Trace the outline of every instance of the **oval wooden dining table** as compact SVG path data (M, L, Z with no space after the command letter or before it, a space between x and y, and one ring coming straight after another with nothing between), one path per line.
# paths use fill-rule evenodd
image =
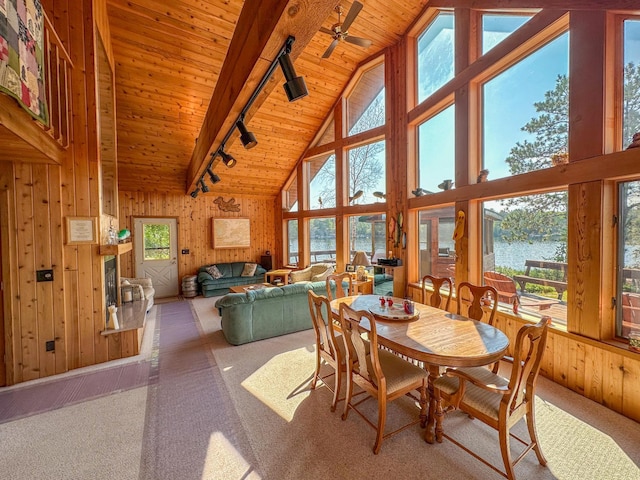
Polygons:
M419 303L414 303L414 314L410 315L405 314L402 308L403 299L392 297L394 302L392 307L380 307L379 295L359 295L335 299L330 302L334 319L339 320L339 312L340 304L345 303L354 309L371 311L376 319L376 328L380 344L402 355L422 362L429 373L428 386L430 396L425 438L426 442L433 443L434 438L441 443L443 430L442 425L443 412L441 403L435 400L433 393L433 380L441 376L441 367L469 367L490 365L504 356L509 346L508 337L498 329L488 324Z

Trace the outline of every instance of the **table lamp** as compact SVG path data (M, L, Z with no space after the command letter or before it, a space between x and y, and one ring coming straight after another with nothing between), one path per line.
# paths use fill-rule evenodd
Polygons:
M367 273L365 267L371 266L371 262L367 255L364 251L357 251L354 256L352 264L357 267L356 273L357 271L356 277L358 281L366 280Z

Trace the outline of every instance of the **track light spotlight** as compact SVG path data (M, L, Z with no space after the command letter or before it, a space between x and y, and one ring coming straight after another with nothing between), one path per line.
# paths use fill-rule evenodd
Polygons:
M242 118L235 123L240 133L240 139L245 149L249 149L255 147L258 143L255 136L252 132L248 131Z
M294 68L288 53L283 53L278 59L279 62L284 74L286 81L283 85L285 91L290 102L308 95L307 87L303 77L297 76Z
M227 153L221 148L219 152L223 162L227 168L232 168L236 165L237 161L234 157Z
M219 176L217 175L212 171L210 165L206 170L210 178L211 182L211 183L215 185L217 183L221 180Z
M209 191L209 187L205 184L204 180L205 179L201 177L199 181L200 185L200 188L203 193L208 193Z
M200 191L200 188L198 187L193 191L190 193L191 197L195 199L198 195Z

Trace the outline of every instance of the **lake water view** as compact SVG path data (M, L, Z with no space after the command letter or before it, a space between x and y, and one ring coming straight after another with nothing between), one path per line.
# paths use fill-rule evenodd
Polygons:
M494 246L496 266L505 267L521 270L524 270L524 264L527 259L538 260L551 260L557 248L561 242L538 242L533 244L526 242L514 242L510 244L505 242L495 242ZM335 250L335 239L324 239L311 239L311 251L320 251ZM356 250L362 250L371 255L371 240L367 238L356 239ZM384 252L384 247L378 247L379 251Z

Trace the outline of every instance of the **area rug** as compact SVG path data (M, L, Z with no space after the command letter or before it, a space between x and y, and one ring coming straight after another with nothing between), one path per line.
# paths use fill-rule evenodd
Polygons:
M43 40L44 34L44 17L40 0L0 0L0 91L8 94L16 99L26 111L44 124L48 126L48 115L45 97Z
M448 441L433 445L425 444L420 426L412 427L385 441L379 456L372 453L376 433L359 417L351 413L345 422L340 417L342 402L335 413L330 412L331 392L323 386L311 391L309 385L315 362L315 338L312 330L238 346L228 345L219 328L220 320L213 306L214 299L195 300L194 305L229 394L258 460L259 469L267 479L331 478L423 478L498 479L502 477ZM549 464L547 468L540 466L534 454L527 455L516 468L518 479L639 479L640 470L626 452L637 451L640 441L636 431L630 442L622 447L608 435L539 395L536 405L540 440ZM497 467L502 468L496 432L478 421L473 421L459 411L446 416L445 427L447 432L475 450ZM587 408L578 411L606 419L610 425L620 421L619 435L629 437L629 428L639 428L636 423L588 400L572 394L568 401L565 392L563 402L577 405L586 402ZM409 398L393 401L388 410L388 429L417 414L416 406ZM376 417L376 403L369 402L370 419ZM526 429L522 423L514 430L526 439ZM518 442L512 442L514 453L518 453ZM550 397L554 402L558 399L551 393Z

